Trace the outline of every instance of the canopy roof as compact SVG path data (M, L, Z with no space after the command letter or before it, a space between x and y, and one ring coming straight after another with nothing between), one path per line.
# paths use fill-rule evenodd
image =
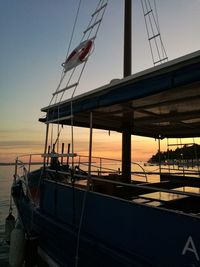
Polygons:
M157 138L172 137L200 137L200 51L196 52L147 70L113 82L84 94L78 96L73 99L73 124L76 126L89 127L90 123L90 112L93 111L93 128L111 130L122 132L123 130L125 116L131 119L131 133L135 135L153 137ZM47 123L59 123L69 125L71 124L71 100L67 100L44 108L41 110L47 113L46 118L39 120Z

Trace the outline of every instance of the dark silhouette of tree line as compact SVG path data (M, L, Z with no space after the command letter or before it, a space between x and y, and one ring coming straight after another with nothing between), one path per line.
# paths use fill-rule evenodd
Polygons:
M166 162L172 160L181 161L188 160L195 161L198 159L200 159L200 145L196 144L190 145L192 146L185 145L179 148L174 149L176 150L169 149L166 151L158 153L160 152L158 152L150 158L148 162L154 163L158 163L159 161L164 162Z

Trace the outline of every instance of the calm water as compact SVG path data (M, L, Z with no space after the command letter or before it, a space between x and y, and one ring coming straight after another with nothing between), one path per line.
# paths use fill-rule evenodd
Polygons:
M5 218L8 216L10 203L10 190L12 183L13 180L14 166L0 166L0 232L4 232ZM15 216L16 215L16 211L15 208L13 212ZM13 206L14 208L14 203Z

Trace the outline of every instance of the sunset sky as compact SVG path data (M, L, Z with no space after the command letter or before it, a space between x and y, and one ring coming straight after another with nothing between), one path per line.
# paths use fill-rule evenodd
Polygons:
M0 32L1 36L0 49L0 112L1 116L0 137L0 162L14 161L17 154L26 153L42 153L45 134L45 126L37 121L43 115L40 109L48 104L59 81L62 68L61 64L65 58L79 0L0 0ZM123 68L123 0L110 0L95 45L95 49L88 63L79 88L77 94L91 90L108 83L115 78L122 78ZM199 32L200 18L200 0L157 0L158 14L163 41L170 60L198 50L200 46L200 36ZM133 0L133 55L132 74L153 66L151 58L140 0ZM94 156L101 156L103 151L105 156L120 158L121 140L121 134L112 132L110 136L106 132L94 130ZM98 1L90 0L82 0L80 11L72 47L76 47L79 42ZM132 136L133 160L146 160L158 149L156 140ZM88 131L75 129L76 152L85 154L88 146ZM84 139L82 144L78 143L80 136Z

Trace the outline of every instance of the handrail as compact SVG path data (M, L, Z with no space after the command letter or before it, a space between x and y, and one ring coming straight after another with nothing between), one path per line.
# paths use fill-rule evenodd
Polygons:
M107 160L119 162L121 163L122 161L119 159L115 159L103 157L95 157L95 156L91 158L95 159L99 159L100 161L103 160ZM146 179L146 183L148 180L145 169L138 163L134 162L131 162L132 165L136 165L138 166L142 169L142 173L143 172ZM119 171L113 170L115 169L110 169L110 171L114 171L120 173L122 172L118 170ZM86 157L88 156L80 155L78 156L81 157ZM105 167L102 169L106 169ZM109 170L108 167L107 170ZM132 171L131 173L133 173Z
M41 154L42 157L49 157L53 158L66 157L75 157L78 155L75 153L47 153L45 154Z
M134 164L138 166L142 169L146 179L146 182L148 182L148 180L145 169L139 164L135 162L131 163Z
M85 186L87 184L91 184L91 190L95 190L95 184L91 183L94 181L106 183L111 184L115 186L122 186L127 188L131 188L142 189L144 193L142 195L140 190L135 196L137 198L148 198L148 194L147 196L144 195L149 193L160 192L169 193L178 195L183 196L195 197L200 198L200 194L198 193L191 192L174 189L169 189L162 187L156 186L156 184L146 183L138 184L140 183L126 183L121 181L116 177L108 176L108 174L116 174L116 170L108 168L101 166L102 176L99 176L99 170L92 170L92 174L90 176L81 172L71 170L71 168L62 168L62 166L67 166L62 164L60 169L51 169L49 164L46 169L47 173L53 173L56 175L47 175L46 178L53 182L56 181L56 182L64 183L68 184L72 186L71 176L73 172L74 182L74 186L80 186L78 180L82 180L86 181L81 186ZM22 174L21 176L27 184L27 179L31 164L34 164L34 160L32 163L32 157L29 153L25 156L29 158L29 166L25 168L25 163L21 161L20 156L16 160L16 164L15 169L16 171L14 177L16 178L20 176L17 173L17 169L21 167ZM138 165L142 170L142 172L136 171L130 173L134 175L139 174L144 174L146 177L146 181L147 183L147 174L155 174L154 172L146 172L144 168L140 164L136 163L131 163ZM107 158L93 157L94 160L99 159L101 164L103 160L108 161L113 160L111 161L121 162L120 160ZM80 158L77 158L77 163L82 164ZM33 154L36 156L41 156L44 154ZM64 177L64 179L59 181L59 177ZM91 166L97 168L97 165L93 165ZM87 166L87 163L83 163L83 165ZM156 171L156 175L161 173ZM89 157L81 155L84 158ZM41 166L43 166L43 162L41 162ZM150 196L149 198L151 201L152 199ZM107 174L104 177L103 174ZM56 177L58 177L57 182ZM135 199L129 198L133 200ZM24 157L25 155L21 156Z
M40 153L42 154L36 153L32 153L34 154L23 154L18 157L17 158L16 162L16 166L20 163L24 165L28 165L27 169L29 173L31 170L31 166L38 164L43 164L43 158L64 158L71 157L77 158L77 159L74 164L78 164L80 166L88 166L88 163L80 159L87 158L89 157L86 155L82 155L78 154L66 153L58 154L60 153ZM99 176L102 173L116 173L121 174L120 167L121 169L121 161L120 159L116 159L103 157L98 157L94 156L93 158L92 156L93 163L91 167L93 168L92 173L96 172L95 171L94 169L96 169ZM143 174L147 182L148 178L146 172L143 167L139 164L135 162L131 162L132 165L136 165L143 171L139 174ZM120 163L120 165L117 169L115 168L105 166L107 165L111 166L116 163ZM40 161L38 161L38 157L42 157ZM25 162L24 158L28 158ZM47 160L47 167L48 165L49 164ZM16 175L17 173L17 167L16 168ZM131 172L132 175L135 172ZM21 160L23 157L23 161Z
M18 173L18 167L22 165L24 166L27 165L28 174L31 170L31 166L38 164L42 166L43 164L43 157L50 158L67 158L70 156L75 158L75 160L74 164L80 166L78 167L83 166L83 171L85 167L89 165L88 161L83 159L88 159L88 155L73 154L65 153L59 154L53 153L45 154L34 153L32 154L23 154L21 155L16 158L15 169L15 175L13 176L17 177ZM121 164L121 160L119 159L108 158L104 157L99 157L95 156L93 157L92 158L92 166L91 164L92 169L91 172L99 176L102 174L113 174L117 174L121 175L121 170L120 172ZM151 171L146 171L139 163L135 162L131 162L132 165L134 165L138 166L141 170L141 172L139 171L131 171L131 174L141 176L141 175L145 177L146 182L148 182L148 177L147 175L153 174L157 175L161 174L159 172ZM198 174L198 172L193 170L187 170L186 174ZM111 166L116 163L120 163L117 168ZM177 169L173 174L180 174ZM50 166L48 160L46 166ZM64 162L63 166L67 163L65 162ZM38 160L40 156L41 160ZM162 168L163 171L166 168ZM27 158L27 160L24 159Z

